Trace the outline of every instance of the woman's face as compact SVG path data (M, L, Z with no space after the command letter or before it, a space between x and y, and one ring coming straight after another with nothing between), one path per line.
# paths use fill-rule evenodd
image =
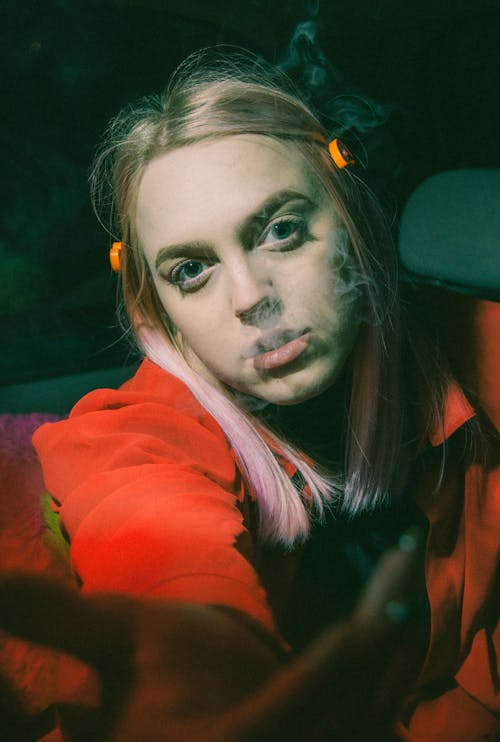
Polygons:
M279 405L296 404L320 394L336 381L352 348L358 329L359 302L356 288L349 289L349 261L345 261L345 236L329 198L299 152L293 147L264 136L242 135L193 144L158 157L147 166L138 192L137 225L139 240L148 262L161 302L176 328L191 366L212 380L218 380L241 392Z

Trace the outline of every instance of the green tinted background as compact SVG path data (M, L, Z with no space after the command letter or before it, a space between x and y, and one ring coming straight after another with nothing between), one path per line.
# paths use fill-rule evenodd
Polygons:
M219 0L126 1L3 0L1 7L1 139L0 256L0 388L17 389L11 385L123 366L135 362L128 343L123 341L114 314L116 281L107 264L108 236L97 223L89 204L87 175L94 149L108 119L129 101L162 88L175 65L192 50L217 43L240 44L273 60L279 58L297 22L306 17L304 2L223 2ZM412 189L430 174L452 168L499 166L499 69L500 7L498 1L428 0L411 3L358 0L326 2L320 8L323 45L348 86L389 106L393 112L388 124L366 140L370 178L396 215Z

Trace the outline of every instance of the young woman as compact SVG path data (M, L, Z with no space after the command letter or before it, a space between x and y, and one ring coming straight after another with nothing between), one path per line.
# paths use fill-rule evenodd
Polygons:
M126 110L112 123L92 175L96 202L112 211L113 263L120 272L125 313L145 359L134 377L118 390L96 390L79 402L66 421L39 428L35 440L84 598L51 584L9 582L8 612L45 595L43 628L10 623L18 632L71 652L98 671L101 695L79 699L98 708L84 717L62 716L75 739L260 740L387 739L468 741L493 738L498 733L493 595L497 541L491 528L494 509L488 420L482 426L418 313L399 305L395 259L382 215L368 190L350 168L350 154L285 78L250 57L206 52L188 60L175 75L166 94ZM417 545L426 534L425 592Z

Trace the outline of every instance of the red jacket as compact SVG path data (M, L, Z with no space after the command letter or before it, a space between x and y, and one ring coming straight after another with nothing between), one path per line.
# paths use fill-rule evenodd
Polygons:
M218 424L208 415L182 383L146 360L134 377L119 390L98 390L81 399L68 420L40 428L33 438L44 468L46 485L60 507L61 522L72 544L72 563L85 591L111 590L144 597L173 599L231 606L248 614L272 632L277 631L272 608L284 596L265 594L260 575L269 567L259 554L251 522L249 504L230 448ZM414 496L430 523L427 548L426 580L431 612L430 642L408 727L400 727L401 736L413 742L469 742L500 738L498 665L500 637L495 599L498 595L498 563L500 520L500 471L473 465L464 470L458 461L448 466L438 494L423 478ZM475 415L459 387L450 388L445 413L445 429L430 442L438 447ZM297 557L291 554L278 568L292 573Z

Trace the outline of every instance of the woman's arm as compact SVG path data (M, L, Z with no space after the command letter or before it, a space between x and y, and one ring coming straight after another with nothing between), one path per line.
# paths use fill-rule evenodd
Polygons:
M232 609L164 601L147 601L109 594L83 596L53 581L27 576L3 576L0 587L0 627L17 635L73 654L91 666L99 678L101 690L98 708L62 716L69 728L67 738L79 742L88 739L118 742L149 740L220 742L283 739L300 741L330 739L391 740L393 723L401 702L414 679L422 656L416 603L421 590L421 548L392 550L384 557L369 588L350 618L327 631L302 655L289 659L260 626Z

